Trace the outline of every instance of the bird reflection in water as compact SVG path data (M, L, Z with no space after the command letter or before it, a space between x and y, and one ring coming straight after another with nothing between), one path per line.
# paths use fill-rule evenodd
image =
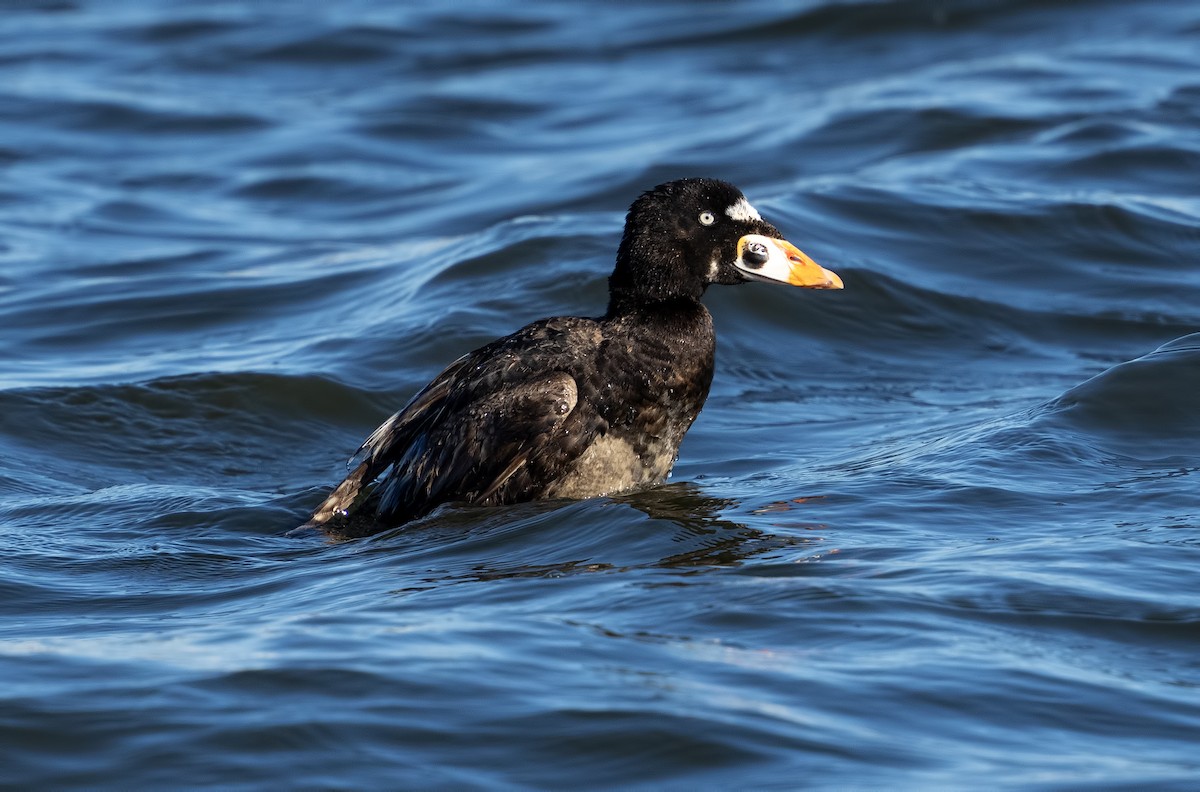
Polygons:
M822 537L775 534L722 516L740 505L735 499L710 496L694 483L678 482L587 503L540 502L502 508L451 506L409 526L381 534L368 541L376 545L413 541L419 533L434 532L422 544L442 545L453 534L467 533L467 540L477 552L456 568L424 580L422 588L440 583L521 578L547 578L638 568L688 569L737 566L751 559L820 542ZM562 509L580 508L589 511L596 508L630 508L651 519L605 520L604 535L589 534L577 548L562 548L567 553L585 556L544 563L514 563L514 555L525 543L519 535L544 532L543 522ZM530 554L545 554L545 547L532 547ZM501 543L507 548L501 557L494 551ZM637 541L629 541L630 531L637 531Z

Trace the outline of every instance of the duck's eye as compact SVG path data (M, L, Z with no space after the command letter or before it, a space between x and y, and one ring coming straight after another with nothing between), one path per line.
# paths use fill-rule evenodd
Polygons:
M704 211L699 216L699 222L705 226L709 226L713 224L716 218L712 212Z

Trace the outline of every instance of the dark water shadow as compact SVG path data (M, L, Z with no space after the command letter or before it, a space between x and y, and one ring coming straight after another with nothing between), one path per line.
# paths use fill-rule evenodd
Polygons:
M735 499L711 496L695 483L677 482L608 498L579 501L541 501L502 507L481 507L447 504L420 520L357 539L333 534L321 537L332 545L359 544L358 552L403 571L425 570L418 584L405 589L426 588L446 583L524 578L554 578L586 573L627 571L637 569L700 570L741 565L751 559L806 543L804 539L774 535L722 516L739 505ZM304 531L288 535L319 537L319 532Z

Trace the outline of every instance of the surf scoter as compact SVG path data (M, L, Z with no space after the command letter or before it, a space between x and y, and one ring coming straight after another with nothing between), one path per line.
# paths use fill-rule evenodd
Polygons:
M733 185L713 179L693 178L665 183L641 195L630 207L609 285L608 311L598 318L558 317L540 320L459 358L367 438L356 454L364 459L316 510L303 528L321 527L335 533L365 534L414 519L447 502L496 505L551 498L589 498L662 482L674 464L681 441L704 404L713 377L715 338L711 316L700 300L709 284L733 285L755 280L819 289L842 289L842 281L782 238Z

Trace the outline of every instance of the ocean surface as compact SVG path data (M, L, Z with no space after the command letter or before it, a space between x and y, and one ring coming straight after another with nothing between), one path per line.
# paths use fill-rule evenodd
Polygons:
M1195 789L1200 787L1200 4L1190 0L801 0L797 2L309 3L9 0L0 13L0 786L5 788L172 789ZM625 210L636 195L662 181L695 174L732 180L800 248L845 279L842 293L753 286L709 290L719 341L715 386L667 485L618 497L495 508L448 507L402 529L351 542L290 533L340 477L361 439L456 356L541 316L600 313Z

